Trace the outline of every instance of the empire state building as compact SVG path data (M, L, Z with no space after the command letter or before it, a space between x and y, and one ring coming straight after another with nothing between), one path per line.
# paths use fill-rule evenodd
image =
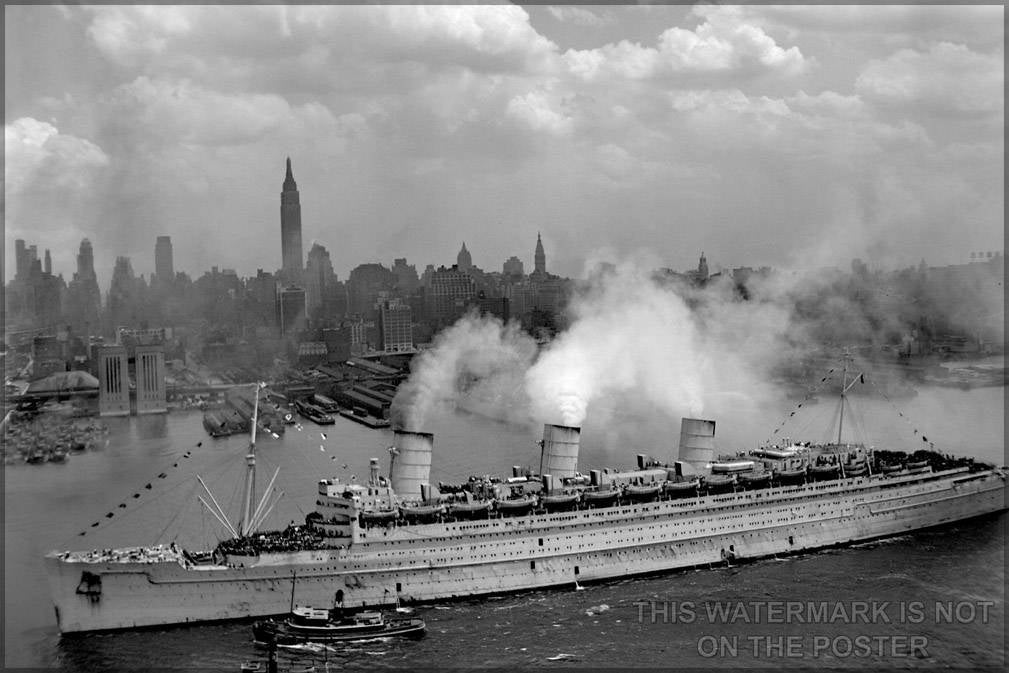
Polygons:
M282 276L287 283L301 283L303 273L300 198L296 183L293 177L290 158L288 156L286 166L286 174L281 195Z

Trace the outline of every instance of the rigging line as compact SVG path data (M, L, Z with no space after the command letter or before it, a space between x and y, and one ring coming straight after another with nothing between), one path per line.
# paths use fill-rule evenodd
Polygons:
M126 509L116 520L110 520L113 524L124 519L145 508L149 504L158 500L173 491L190 477L188 475L174 485L169 487L167 483L157 491L152 491L150 495L135 505ZM93 530L89 530L83 531L90 535L102 531L108 530L109 526L101 525ZM64 541L61 546L69 545L74 540L81 535L78 534ZM213 469L221 468L223 463L228 462L225 459L217 460L217 464L210 467ZM123 502L128 502L132 499L124 498ZM101 518L98 523L102 523Z
M174 492L187 482L181 481L171 486L166 488L158 494L153 496L143 503L137 506L131 510L127 510L120 515L117 522L130 518L144 509L151 504L159 501L164 497ZM100 527L96 531L84 531L89 534L93 534L99 530L104 531L109 529L106 527ZM74 537L80 537L80 533L78 535Z
M167 530L179 517L186 508L187 506L183 505L177 508L175 515L173 515L155 538L152 544L157 544L159 540L161 540ZM198 484L195 480L189 491L183 500L184 503L190 499Z
M822 443L825 444L830 444L834 436L833 427L839 423L841 409L840 405L838 405L832 416L831 422L828 427L827 432L829 433Z
M834 368L831 368L824 377L805 394L801 402L797 404L795 410L790 413L789 416L785 417L782 421L772 433L764 442L764 444L770 444L775 435L785 428L791 418L795 416L797 411L806 404L806 402L816 395L827 383L833 379Z
M898 412L899 417L903 418L909 426L913 427L907 414L903 413L890 398L886 395L884 391L877 386L874 381L870 377L869 382L873 387L890 405L894 410Z

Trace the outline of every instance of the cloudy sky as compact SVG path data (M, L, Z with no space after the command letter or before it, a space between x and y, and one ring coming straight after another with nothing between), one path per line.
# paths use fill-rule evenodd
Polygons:
M855 255L881 265L962 262L971 251L1003 248L1004 30L1003 7L771 7L410 6L314 7L5 6L5 277L12 275L14 238L52 249L55 269L69 279L80 238L90 237L104 286L116 255L129 255L137 273L152 273L155 236L172 236L177 267L195 275L215 264L245 275L280 266L279 198L286 156L291 156L301 195L305 250L316 240L327 246L342 280L355 264L404 257L419 265L452 263L463 240L480 267L495 271L513 253L531 269L536 232L542 232L551 271L581 276L583 260L649 250L675 269L693 267L702 249L713 267L846 265Z

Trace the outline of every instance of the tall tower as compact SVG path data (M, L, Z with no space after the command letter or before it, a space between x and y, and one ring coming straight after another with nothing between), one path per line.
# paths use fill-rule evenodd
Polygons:
M702 251L700 258L698 268L698 278L702 281L706 281L709 276L709 271L706 258Z
M537 238L537 242L534 257L534 272L538 275L546 275L546 264L545 253L539 232Z
M15 279L21 280L26 277L28 273L28 255L25 241L22 239L15 239L16 269Z
M44 250L44 264L43 269L46 274L52 274L52 262L49 248Z
M156 240L155 253L155 275L158 280L162 282L171 282L174 278L173 249L170 236L158 236Z
M282 276L287 283L300 283L303 269L302 250L300 196L293 175L289 156L286 165L286 174L281 195L282 272Z
M92 279L95 275L93 249L89 239L85 238L81 241L77 258L77 276L82 280Z
M466 247L465 242L463 242L462 247L457 256L457 265L459 270L463 272L468 272L472 266L472 259L470 254Z

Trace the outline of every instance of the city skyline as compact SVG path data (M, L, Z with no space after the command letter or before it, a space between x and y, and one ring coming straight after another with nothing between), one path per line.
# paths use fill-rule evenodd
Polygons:
M277 167L289 155L297 165L302 211L302 258L316 240L326 247L341 279L357 264L406 258L418 264L449 264L464 240L476 266L495 272L513 254L532 270L529 241L542 231L554 273L580 277L586 258L620 259L650 249L672 268L691 269L701 249L718 266L843 266L854 256L881 267L966 262L971 251L1002 249L1003 232L1003 8L569 7L39 7L13 6L6 9L6 280L14 275L14 238L51 250L53 272L70 278L81 239L94 244L96 272L105 288L117 256L129 256L138 275L154 273L153 244L159 234L172 237L175 268L196 276L213 266L235 269L243 277L282 268L278 239ZM234 26L231 40L211 39L222 22Z

